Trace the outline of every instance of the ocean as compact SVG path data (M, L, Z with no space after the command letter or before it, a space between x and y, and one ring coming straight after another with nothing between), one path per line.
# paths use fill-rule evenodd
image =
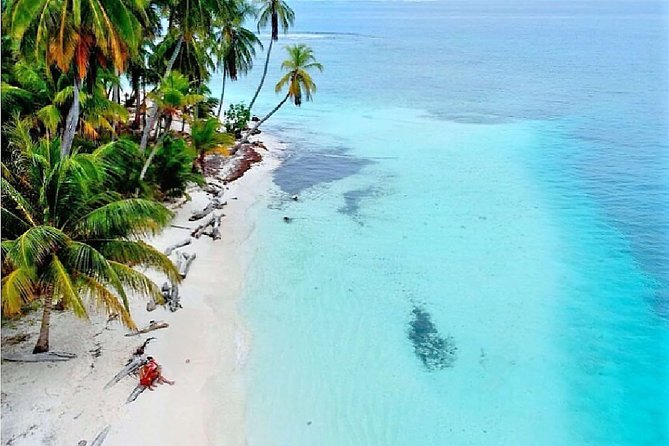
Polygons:
M276 170L270 198L260 203L250 244L253 254L241 310L252 335L248 375L247 437L250 446L541 445L669 445L669 3L654 1L332 1L292 1L297 24L275 44L268 81L253 112L262 115L281 99L273 91L285 45L300 42L310 45L326 71L313 74L318 87L314 100L297 108L287 103L265 127L289 145L282 166ZM259 80L263 55L248 78L227 85L226 101L248 100ZM210 83L215 96L219 91L220 79Z

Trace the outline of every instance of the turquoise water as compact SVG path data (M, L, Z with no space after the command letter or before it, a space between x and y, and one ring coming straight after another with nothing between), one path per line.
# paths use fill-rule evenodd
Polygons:
M276 171L271 198L264 204L252 239L256 249L247 278L243 311L254 337L249 363L248 439L250 445L656 445L669 443L669 66L668 9L665 3L615 1L525 2L294 2L298 26L282 42L306 41L327 69L316 78L319 88L315 102L282 110L268 127L290 145L283 166ZM229 99L248 98L259 73L230 86ZM276 98L268 88L256 111L269 110Z

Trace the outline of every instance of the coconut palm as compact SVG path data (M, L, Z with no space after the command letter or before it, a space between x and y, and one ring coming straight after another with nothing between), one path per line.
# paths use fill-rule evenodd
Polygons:
M166 120L164 133L166 134L169 130L174 116L179 112L184 113L187 107L192 106L206 99L203 95L191 93L192 87L191 82L182 74L177 71L172 71L167 77L162 80L158 90L150 95L156 109L158 115L164 116ZM156 143L148 156L140 174L140 180L143 180L154 156L160 144Z
M171 55L166 64L164 78L169 75L184 46L188 49L184 57L187 62L182 61L180 68L199 73L199 77L207 74L209 64L207 60L208 56L206 42L212 33L211 29L213 21L217 18L225 16L229 12L232 2L228 0L165 0L168 20L168 29L164 39L159 46L165 55L171 50ZM140 143L140 151L144 151L148 144L149 134L156 122L158 114L158 108L154 105L149 112ZM197 71L193 70L194 65L198 67ZM164 60L166 57L161 57L157 60Z
M219 129L221 124L218 119L213 117L206 119L197 119L192 121L191 128L191 136L192 146L195 150L198 156L200 166L204 175L204 160L206 153L223 146L228 146L234 142L234 138L230 135L220 132Z
M288 54L288 58L282 62L281 69L288 71L279 81L275 87L276 94L285 88L283 87L288 87L286 95L273 110L255 124L243 137L240 141L237 146L248 141L249 136L253 134L261 125L275 113L290 99L298 108L302 103L303 99L309 102L312 98L313 94L316 90L316 86L311 77L309 71L315 69L319 71L323 71L323 65L317 62L310 47L304 44L286 46L286 50Z
M278 40L279 32L279 26L285 32L294 24L295 14L285 1L281 0L260 0L261 8L260 15L258 21L258 31L266 27L270 22L271 26L271 35L263 71L259 85L250 103L249 107L251 110L263 86L267 74L273 42Z
M122 199L118 194L106 191L106 180L114 175L115 160L125 155L124 144L132 144L125 141L106 144L90 154L79 153L76 149L65 157L60 151L58 138L33 142L29 134L29 123L18 121L11 130L12 147L18 154L11 166L2 165L2 310L5 315L19 314L24 304L37 300L43 300L41 328L33 353L48 352L51 309L57 301L80 317L87 317L86 298L111 314L117 314L124 325L132 329L136 328L129 311L128 294L132 292L161 300L160 290L149 278L133 267L140 266L157 269L175 281L179 280L178 272L166 256L137 238L157 231L167 224L171 214L165 207L153 201L141 199Z
M254 47L258 46L262 48L262 44L255 34L243 26L245 21L256 14L255 9L248 3L244 1L238 3L226 17L218 22L219 31L216 40L216 51L218 58L218 65L222 72L222 87L217 116L220 118L224 100L226 77L233 81L237 80L239 73L246 74L252 67L256 52Z
M56 66L64 73L72 73L73 96L72 103L65 122L65 127L61 144L61 151L64 156L70 153L80 114L80 92L83 81L90 69L94 74L100 60L109 61L118 71L122 71L129 56L135 52L141 40L141 26L138 17L144 14L142 3L130 0L116 0L112 2L100 0L15 0L8 3L5 13L10 35L18 50L27 57L43 62L49 67Z

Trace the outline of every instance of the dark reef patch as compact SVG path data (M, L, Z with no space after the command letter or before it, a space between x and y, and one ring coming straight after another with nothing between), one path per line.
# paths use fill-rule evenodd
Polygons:
M413 344L416 356L420 359L428 370L441 370L453 366L456 359L457 348L454 343L454 339L450 336L442 337L431 319L431 315L426 311L418 307L414 307L412 313L412 319L409 325L408 336Z
M370 160L347 155L344 149L331 151L296 151L289 156L275 172L274 181L283 191L290 195L299 194L303 191L316 185L337 181L357 173L364 167L372 163Z
M367 187L367 188L352 190L344 193L344 198L345 204L338 209L339 212L348 215L353 216L357 214L360 208L361 203L363 199L371 197L377 195L377 191L372 187Z

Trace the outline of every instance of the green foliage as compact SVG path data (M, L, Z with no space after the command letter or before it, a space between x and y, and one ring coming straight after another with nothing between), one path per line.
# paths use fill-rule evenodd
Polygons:
M9 145L16 155L2 170L2 310L4 315L19 314L24 305L47 296L62 303L80 317L87 317L85 300L89 299L110 314L117 314L127 327L135 327L129 312L127 293L132 292L160 298L159 288L141 273L132 268L138 266L149 267L162 272L172 280L180 280L173 264L168 258L145 243L136 241L140 237L157 232L169 222L172 214L158 202L139 198L124 198L117 192L109 191L109 187L119 183L123 168L118 163L135 149L132 142L120 141L106 144L90 153L83 153L77 148L68 156L61 155L59 139L33 141L25 131L25 122L17 119L8 132L12 139ZM41 327L48 336L48 324ZM119 243L124 247L120 253Z
M177 71L172 71L167 77L163 79L159 87L158 91L150 95L151 99L155 101L161 111L168 115L173 115L189 106L194 105L204 100L204 96L200 94L192 93L193 89L191 83L187 77Z
M188 146L183 139L166 136L163 140L161 146L158 150L152 163L147 176L147 181L153 183L157 186L158 190L156 191L159 196L174 197L180 196L184 194L189 183L203 184L203 176L193 169L193 164L196 158L196 153L194 149Z
M275 90L278 94L285 86L288 86L288 95L292 100L296 106L301 106L303 95L307 101L311 101L313 93L316 91L316 86L311 77L309 71L315 69L319 71L323 71L323 65L317 62L311 48L304 44L290 45L285 47L288 54L288 58L282 62L281 69L288 71L279 81L275 86Z
M241 132L245 129L251 117L251 113L250 108L243 103L236 104L231 104L225 116L225 128L227 133L232 133L237 137L241 137Z

